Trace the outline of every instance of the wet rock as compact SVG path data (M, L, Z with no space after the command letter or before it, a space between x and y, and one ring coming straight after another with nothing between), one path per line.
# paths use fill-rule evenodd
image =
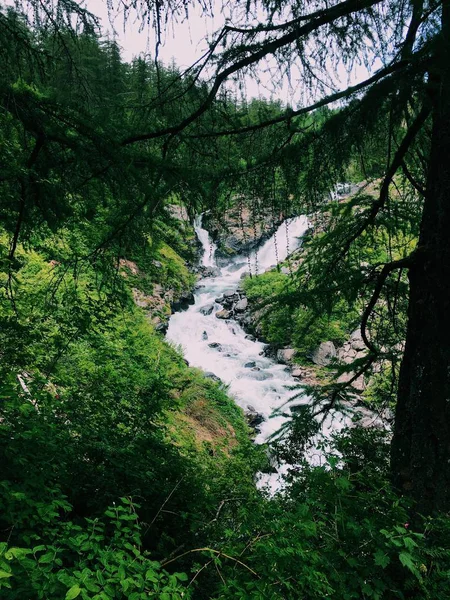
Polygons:
M294 368L291 373L292 376L300 379L304 376L304 372L303 369L299 368Z
M259 413L252 408L252 410L251 411L249 406L249 409L245 414L246 419L249 426L256 430L258 430L259 427L265 420L264 416L260 413Z
M208 335L206 331L203 331L202 336L202 340L208 340Z
M251 361L244 364L245 369L246 368L252 368L256 366L256 363L253 361Z
M192 292L186 292L179 297L176 301L172 302L171 307L173 312L187 310L189 306L195 303L195 299Z
M216 342L213 342L208 344L208 347L215 349L221 350L222 347L220 343Z
M205 372L204 374L206 378L210 379L217 382L221 382L221 379L213 373L211 372Z
M222 310L217 312L215 316L219 319L228 319L232 316L232 312L229 310L224 309Z
M257 340L256 339L254 335L249 334L245 336L245 340L246 339L253 342Z
M155 329L156 331L162 333L164 336L167 332L168 328L168 322L163 322L161 321L155 325Z
M224 291L223 298L226 299L230 299L235 297L236 296L236 292L234 291L226 291L225 293Z
M253 366L252 369L252 371L261 371L261 368L256 366Z
M330 341L327 342L322 342L319 346L313 353L311 357L312 362L316 364L322 366L328 366L337 355L335 345Z
M220 275L220 271L217 267L203 266L199 268L202 275L204 278L213 277L217 277Z
M278 362L282 363L283 364L290 364L294 358L296 353L296 350L291 348L285 348L277 351L276 355Z
M247 272L243 272L240 277L241 280L246 278L250 276L250 273L246 271Z
M277 355L277 350L272 346L268 344L264 348L259 354L260 356L264 356L264 357L276 359Z
M209 305L208 305L201 307L199 312L203 315L206 316L210 315L213 311L215 307L213 306L215 305L211 304Z
M248 306L248 300L247 298L243 298L237 302L234 307L237 312L242 312L246 310Z

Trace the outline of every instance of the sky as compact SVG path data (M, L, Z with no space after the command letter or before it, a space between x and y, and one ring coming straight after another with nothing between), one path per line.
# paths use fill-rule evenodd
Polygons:
M211 38L213 33L221 29L225 22L226 17L220 11L221 0L212 0L213 16L204 17L199 8L189 8L189 18L168 25L163 33L158 59L167 65L174 61L178 67L185 68L193 64L208 49L207 37ZM275 85L275 63L265 64L265 70L259 69L258 74L259 81L248 75L243 78L239 89L233 83L227 83L226 87L235 91L238 95L244 95L249 99L253 97L263 97L267 99L276 99L295 108L300 104L309 103L315 100L314 93L303 90L302 82L296 76L296 71L293 67L290 80L285 76L281 85ZM123 14L116 14L112 25L108 13L106 0L84 0L86 7L101 19L102 28L105 36L115 37L121 47L124 60L128 61L143 52L155 56L155 33L150 27L140 32L140 23L137 19L129 18L124 28ZM343 89L368 77L368 70L362 65L356 65L350 76L341 65L334 73L334 82L337 89Z
M197 10L189 9L189 19L168 26L163 36L163 42L159 51L160 59L167 64L174 60L181 67L187 67L197 59L207 47L204 39L207 34L211 34L223 25L224 19L220 13L213 18L206 18ZM143 52L155 55L155 36L153 31L147 28L143 31L139 31L140 23L131 17L127 22L124 29L123 16L120 12L113 18L114 33L109 17L105 0L85 0L86 7L101 19L103 31L111 36L115 33L118 41L123 51L123 58L128 62L135 56Z
M179 68L185 68L190 66L207 51L208 47L207 37L212 38L213 33L221 29L225 23L225 17L218 8L213 8L214 16L206 16L202 14L200 9L189 8L189 19L182 19L167 26L162 36L162 43L158 52L158 58L166 65L171 64L173 60ZM93 13L100 18L104 34L115 38L121 47L124 60L129 61L141 53L147 53L154 57L155 51L156 36L154 30L147 27L144 31L140 31L140 22L132 18L128 20L124 28L123 14L118 14L111 25L105 0L85 0L85 6ZM277 97L284 96L284 100L288 102L289 89L283 89L273 90L268 77L261 74L261 84L249 77L244 79L245 94L249 97ZM213 6L220 6L219 0L213 0Z
M211 38L214 32L220 30L225 23L225 16L220 9L222 4L221 0L211 0L213 16L204 16L199 8L190 7L189 12L189 19L179 19L163 28L162 43L159 49L158 59L168 66L174 61L179 68L185 68L193 64L208 48L207 38ZM293 67L290 79L285 76L280 85L276 85L275 70L275 63L270 61L258 69L258 81L248 74L240 81L240 85L228 81L225 87L234 91L238 97L244 96L248 99L260 97L279 100L284 104L295 108L315 100L314 91L308 91L296 74L295 64ZM112 18L108 15L107 0L74 0L83 5L100 19L103 37L115 38L122 50L122 58L128 62L141 53L155 55L155 31L150 27L140 30L141 21L130 15L124 28L123 13L116 13ZM350 75L341 67L330 67L336 89L343 89L368 77L368 70L359 64ZM15 0L4 0L4 4L12 5ZM117 6L121 3L116 0L112 3ZM235 21L234 24L242 24Z

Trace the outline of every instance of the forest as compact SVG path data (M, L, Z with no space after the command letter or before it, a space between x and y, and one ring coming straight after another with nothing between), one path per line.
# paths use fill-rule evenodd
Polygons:
M0 594L1 600L214 600L237 599L268 600L441 600L450 593L450 0L128 0L19 0L0 2ZM224 24L205 31L208 47L189 67L160 59L160 52L180 23L193 24L198 17ZM118 35L105 35L99 7L111 26L118 15L123 31L134 26L148 36L148 49L127 60ZM256 97L248 93L249 81L276 90ZM292 92L288 103L282 94L287 84Z

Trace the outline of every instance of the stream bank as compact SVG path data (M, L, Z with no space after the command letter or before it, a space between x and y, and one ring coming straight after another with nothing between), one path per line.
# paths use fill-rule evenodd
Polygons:
M180 349L191 366L202 368L210 377L220 379L228 388L236 403L245 412L254 416L258 428L255 443L267 443L289 418L290 414L300 406L309 404L310 398L299 389L299 380L292 376L290 367L266 355L266 344L249 335L226 308L227 298L232 298L237 294L243 277L249 272L262 272L287 257L289 252L300 246L302 236L309 226L306 217L297 217L287 221L258 249L246 255L239 255L229 260L226 266L214 266L215 245L199 221L196 222L196 231L205 251L202 259L203 267L216 269L214 276L201 279L194 292L194 303L184 311L173 314L170 319L166 339ZM341 429L352 421L332 408L322 423L322 434L327 437L334 431ZM261 482L275 489L280 485L279 478L283 469L279 469L278 473L264 475ZM310 460L320 462L322 455L313 451ZM237 312L244 307L245 301L240 306L237 302Z

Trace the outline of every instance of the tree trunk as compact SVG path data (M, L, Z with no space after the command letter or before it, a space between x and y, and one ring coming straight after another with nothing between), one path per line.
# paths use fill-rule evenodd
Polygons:
M401 365L391 464L394 483L399 490L415 499L417 512L428 515L437 510L450 511L450 0L444 0L442 30L433 67L429 74L430 96L433 116L430 160L419 242L420 257L409 270L410 292L405 354Z

